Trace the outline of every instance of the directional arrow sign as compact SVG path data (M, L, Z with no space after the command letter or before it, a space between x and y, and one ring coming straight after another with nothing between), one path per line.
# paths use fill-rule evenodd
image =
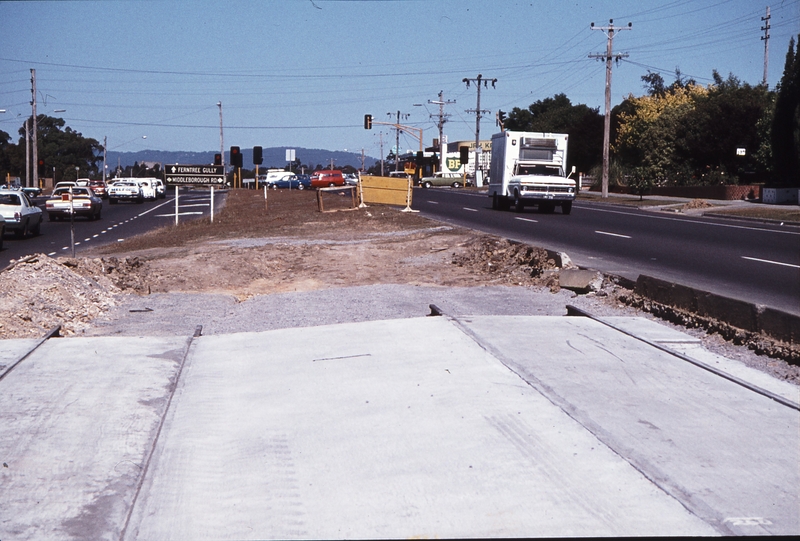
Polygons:
M167 185L221 185L225 183L224 166L208 165L187 165L176 164L172 165L167 165L165 169L165 181Z

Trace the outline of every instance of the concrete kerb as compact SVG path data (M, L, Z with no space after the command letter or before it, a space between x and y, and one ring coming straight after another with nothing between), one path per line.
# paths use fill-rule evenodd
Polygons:
M800 317L782 311L673 283L645 275L640 275L633 291L638 295L664 305L672 307L706 318L715 319L736 328L752 333L761 333L777 340L791 344L800 344Z

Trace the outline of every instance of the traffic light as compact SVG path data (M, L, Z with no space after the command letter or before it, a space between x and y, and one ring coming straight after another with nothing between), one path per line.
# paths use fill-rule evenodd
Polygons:
M261 146L254 146L253 149L253 164L256 165L260 165L263 163L262 148Z
M40 177L44 177L45 173L44 159L38 159L38 176Z
M415 162L417 166L422 166L424 163L424 155L423 151L419 151L416 153L416 157Z
M221 166L222 164L222 156L220 153L216 153L214 156L214 165L217 166Z
M372 115L367 113L364 117L364 128L368 130L372 128Z
M235 167L243 167L243 160L241 152L240 147L236 146L232 146L230 149L230 155L231 165Z
M460 154L460 162L462 165L470 163L469 162L469 148L464 146L463 146L459 148Z

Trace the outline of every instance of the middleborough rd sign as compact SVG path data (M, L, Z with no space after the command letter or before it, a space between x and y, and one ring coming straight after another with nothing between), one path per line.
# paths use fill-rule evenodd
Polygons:
M224 166L208 165L188 165L175 164L165 166L165 183L168 185L223 185L225 181Z

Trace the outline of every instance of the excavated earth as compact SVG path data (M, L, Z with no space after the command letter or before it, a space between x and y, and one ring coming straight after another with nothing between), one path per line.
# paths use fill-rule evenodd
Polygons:
M40 253L16 261L3 271L0 283L0 338L39 337L58 325L63 336L81 333L116 306L153 293L226 293L241 301L259 295L376 284L401 284L461 287L499 285L538 289L544 293L560 291L557 263L546 250L444 224L390 207L373 206L365 209L347 210L350 200L330 198L324 206L339 212L319 212L314 191L272 191L266 204L260 192L233 189L212 224L208 218L165 227L131 239L82 252L78 258L51 258ZM668 310L638 298L607 276L599 288L581 296L582 305L598 315L638 315L654 318L648 311L673 322L677 328L701 338L707 348L800 385L797 348L756 336L742 338L741 333L725 332L726 326L668 315Z

